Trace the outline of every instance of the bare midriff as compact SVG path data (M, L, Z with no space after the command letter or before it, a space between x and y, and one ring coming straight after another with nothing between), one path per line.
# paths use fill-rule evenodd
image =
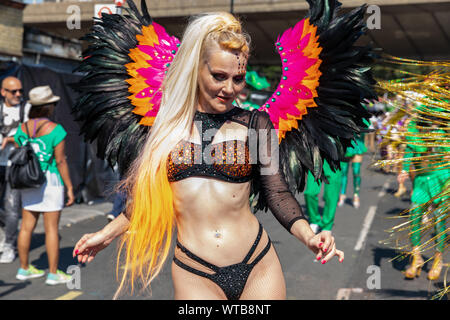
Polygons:
M171 183L174 200L174 208L177 215L177 235L179 242L189 250L203 259L220 267L240 262L244 258L257 235L259 226L259 222L251 211L249 204L250 182L238 183L231 183L208 177L192 177Z

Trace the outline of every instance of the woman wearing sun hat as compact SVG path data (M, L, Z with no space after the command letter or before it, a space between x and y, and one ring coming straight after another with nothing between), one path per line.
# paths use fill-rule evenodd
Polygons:
M46 284L53 285L69 282L71 278L63 272L57 269L59 257L59 246L58 225L61 212L64 206L64 185L67 190L68 201L65 205L71 205L74 201L73 189L65 154L65 142L66 132L62 126L49 120L60 97L54 95L49 86L40 86L32 89L29 93L29 102L32 106L29 113L29 120L19 127L14 137L16 143L21 146L28 141L33 148L39 160L42 169L46 176L46 182L39 188L21 189L22 203L22 222L18 238L18 246L20 265L16 278L20 280L25 280L44 276L44 271L37 269L29 264L29 250L32 233L36 225L40 213L44 215L45 237L49 268Z

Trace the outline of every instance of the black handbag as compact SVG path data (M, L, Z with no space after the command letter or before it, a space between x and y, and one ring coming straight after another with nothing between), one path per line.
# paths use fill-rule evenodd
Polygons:
M22 146L13 150L9 156L10 164L8 168L7 178L12 188L16 189L33 188L37 188L44 184L46 180L45 174L42 170L37 156L27 140L26 143ZM35 134L42 128L48 121L39 127ZM28 137L30 137L27 126L25 125Z

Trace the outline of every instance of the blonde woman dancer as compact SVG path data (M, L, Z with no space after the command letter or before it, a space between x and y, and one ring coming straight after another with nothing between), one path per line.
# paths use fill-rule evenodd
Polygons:
M129 16L117 18L140 21L144 24L143 35L136 37L141 45L130 53L135 62L126 65L128 71L135 79L129 81L132 102L136 107L134 114L142 114L141 124L150 124L151 128L137 157L127 170L124 186L129 193L128 209L98 232L84 235L75 245L74 252L80 262L91 262L100 251L121 235L125 259L125 271L116 296L125 285L127 279L141 278L146 286L157 276L168 256L175 226L177 239L171 270L176 299L286 299L286 286L280 262L268 235L251 210L256 189L260 202L264 202L282 225L324 263L336 256L342 263L345 253L337 249L334 237L328 232L314 234L293 195L283 172L280 168L284 160L282 147L278 150L278 136L268 112L248 111L234 106L233 102L245 86L245 77L250 45L248 36L244 33L238 20L228 13L206 14L193 19L187 27L180 44L172 37L164 36L163 29L151 20L142 1L144 15L140 16L134 8ZM153 86L159 78L143 70L144 63L139 58L144 52L153 57L152 71L161 66L163 81L161 88ZM78 106L79 120L87 122L96 120L86 114L86 100L81 100ZM310 21L331 21L318 17L321 11L334 17L335 10L317 11ZM100 131L96 139L108 141L117 133ZM121 153L112 152L116 160L125 164L133 154L121 158ZM87 81L79 84L78 90L92 90ZM316 30L306 21L302 21L305 32ZM121 81L117 86L109 81L109 90L122 88ZM141 77L147 77L147 87L138 85ZM132 140L119 148L127 148L140 141ZM126 133L136 127L130 124L121 129ZM317 68L311 68L310 74L320 76ZM154 109L146 109L145 101L150 101ZM316 38L308 36L312 47ZM313 103L312 95L303 97ZM114 104L122 105L119 96ZM117 51L125 43L118 42ZM278 123L278 135L283 127ZM316 56L312 61L322 61ZM320 52L312 48L314 55ZM308 130L304 134L311 138Z

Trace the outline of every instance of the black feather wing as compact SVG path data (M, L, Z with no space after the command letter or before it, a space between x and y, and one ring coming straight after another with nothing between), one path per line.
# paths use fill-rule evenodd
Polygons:
M140 13L133 1L127 0L128 7L124 15L113 14L103 15L101 19L96 19L90 33L81 38L88 42L89 46L83 53L83 60L74 71L82 72L85 76L77 83L71 85L79 93L79 97L72 111L81 128L81 133L86 141L90 142L97 141L97 156L108 161L113 168L117 164L121 173L124 174L138 154L151 127L139 125L142 116L132 113L134 107L128 98L130 94L128 91L129 85L125 80L129 78L125 65L133 61L129 56L130 50L138 45L136 36L142 33L142 28L151 24L152 20L148 13L144 0L142 1L141 6L143 13Z
M375 61L376 55L371 46L354 46L359 37L365 33L366 29L364 18L366 6L362 6L342 15L339 14L341 3L334 0L307 0L310 5L310 9L307 15L311 23L317 27L317 33L322 50L320 56L322 63L319 70L322 74L317 89L318 97L314 99L318 107L308 109L308 113L298 122L298 128L287 132L279 144L280 164L290 189L295 194L304 190L308 172L312 173L317 181L328 183L323 173L323 164L326 159L333 171L340 169L340 161L344 160L345 151L356 137L367 129L364 119L368 120L371 116L361 103L366 99L376 99L374 88L375 82L371 74L370 65ZM250 198L252 207L257 210L268 210L267 205L262 197L258 197L260 184L257 177L253 184Z

